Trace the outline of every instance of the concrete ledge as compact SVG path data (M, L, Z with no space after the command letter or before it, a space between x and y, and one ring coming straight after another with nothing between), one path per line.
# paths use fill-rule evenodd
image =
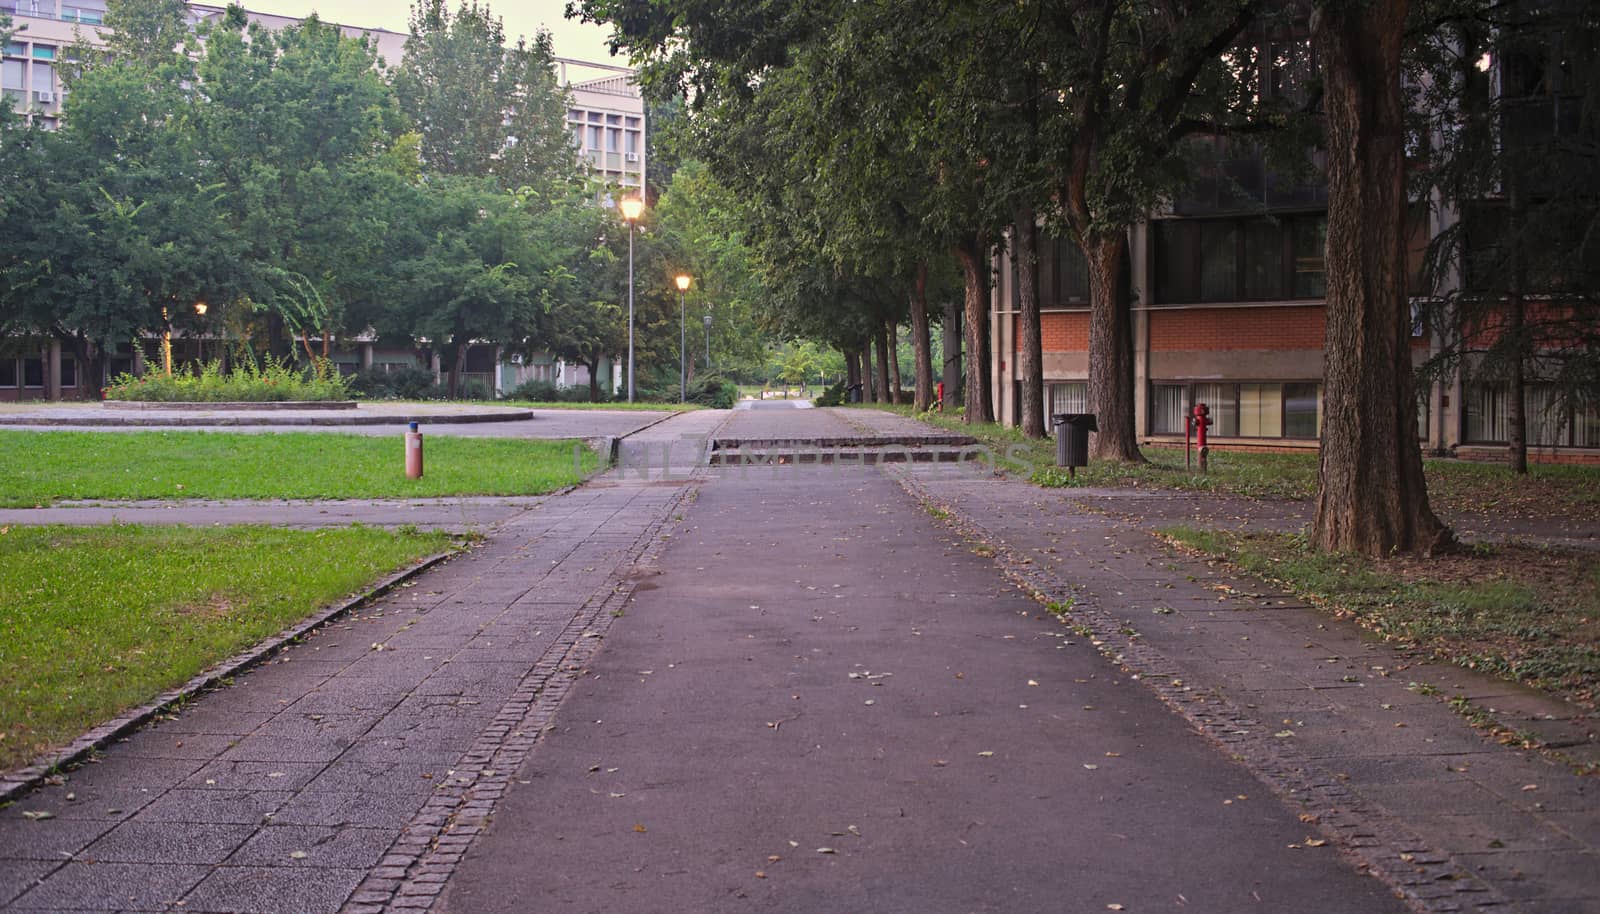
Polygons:
M338 412L327 415L266 415L241 412L233 415L163 415L159 414L119 416L92 415L32 416L0 416L0 426L59 427L215 427L238 426L351 426L404 425L414 420L424 425L463 424L527 421L537 418L531 410L501 410L480 413L352 414Z
M306 410L356 410L359 404L354 400L324 401L152 401L107 399L100 404L106 408L120 410L194 410L217 411L267 411Z

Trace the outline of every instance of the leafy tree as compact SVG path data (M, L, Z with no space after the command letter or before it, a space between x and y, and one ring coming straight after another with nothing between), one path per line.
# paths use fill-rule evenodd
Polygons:
M411 36L393 82L404 110L415 121L421 136L421 160L430 172L451 175L497 176L507 188L571 179L577 172L566 126L566 96L556 79L553 45L546 31L507 47L502 21L485 5L466 1L451 15L444 0L423 0L412 9Z

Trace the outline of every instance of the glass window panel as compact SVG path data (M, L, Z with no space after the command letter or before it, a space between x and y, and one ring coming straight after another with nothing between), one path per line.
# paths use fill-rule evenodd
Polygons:
M32 57L41 60L54 60L56 56L56 48L50 45L34 44L32 47Z
M6 45L5 54L19 57L26 56L27 50L25 44L18 42L10 42Z
M1150 418L1150 430L1152 434L1184 434L1184 416L1187 406L1186 388L1182 385L1164 384L1157 384L1152 386L1152 406Z
M6 90L22 91L25 87L25 63L20 60L6 59L3 63L3 82L0 82Z
M1325 265L1326 231L1326 218L1312 218L1296 219L1292 224L1294 262L1293 287L1292 292L1295 298L1320 298L1326 296Z
M1060 247L1055 239L1041 232L1036 234L1037 258L1038 268L1036 273L1037 293L1041 307L1049 307L1060 302L1057 284L1057 276L1059 263Z
M1319 385L1312 383L1299 383L1283 385L1284 438L1318 438L1320 427L1320 404Z
M1240 437L1264 437L1273 438L1282 437L1282 386L1277 384L1241 384L1239 390Z
M54 88L53 67L49 63L33 62L32 69L31 89L35 92L52 92Z
M1087 262L1082 250L1075 241L1069 237L1058 239L1060 296L1063 302L1084 303L1089 302L1089 286Z
M1526 385L1524 398L1525 408L1526 442L1530 445L1564 445L1567 438L1562 406L1553 388L1548 385Z
M1600 399L1591 399L1579 404L1575 409L1575 416L1572 445L1580 447L1600 447Z
M1465 439L1470 442L1504 442L1509 437L1505 409L1505 390L1499 386L1483 385L1468 385L1463 393L1466 404L1466 420Z
M1262 220L1246 223L1244 230L1245 286L1244 297L1248 299L1278 299L1284 296L1283 243L1281 226L1269 221Z
M1238 299L1238 228L1234 222L1206 222L1200 226L1200 299L1204 301L1224 301Z
M1156 256L1157 260L1156 297L1159 302L1192 302L1198 299L1198 289L1195 282L1195 260L1197 256L1198 226L1191 222L1167 220L1155 222Z
M1226 437L1234 437L1239 436L1238 386L1234 384L1194 384L1193 399L1195 404L1206 403L1212 423L1208 428L1207 436Z
M1065 413L1088 413L1087 382L1067 382L1049 384L1050 414Z
M77 385L77 363L75 359L68 357L61 360L61 385L65 388L75 388Z
M18 369L17 360L13 358L0 358L0 388L15 388L18 384Z
M41 359L25 359L23 363L24 387L33 388L43 388L43 363Z

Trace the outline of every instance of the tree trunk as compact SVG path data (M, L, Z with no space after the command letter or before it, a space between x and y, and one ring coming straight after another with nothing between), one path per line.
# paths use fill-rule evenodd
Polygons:
M912 339L915 359L913 408L920 413L928 410L931 406L934 385L932 370L931 343L926 291L927 287L928 267L926 262L919 264L914 279L909 304Z
M846 369L846 378L845 382L846 392L846 402L849 402L849 388L859 383L860 374L859 359L857 351L852 349L843 349Z
M898 328L895 322L889 321L885 329L888 353L888 362L892 384L891 388L892 392L891 402L898 404L904 401L901 372L898 356Z
M949 405L962 401L962 313L961 304L951 297L944 304L944 316L941 324L943 347L942 379L944 387L944 402Z
M1018 369L1021 380L1022 433L1029 438L1041 438L1045 436L1043 393L1041 320L1037 283L1037 230L1035 212L1031 205L1020 205L1015 211L1013 229L1013 260L1016 270L1020 303L1019 314L1021 351L1018 355Z
M1523 202L1517 165L1507 169L1508 219L1507 235L1510 243L1510 281L1506 335L1511 347L1510 375L1507 396L1508 446L1510 466L1516 474L1526 475L1528 471L1524 355L1527 348L1523 338L1525 331L1525 260L1522 250Z
M876 358L876 378L877 400L882 403L892 403L890 382L889 365L890 359L887 326L880 328L876 334L874 342L877 351Z
M1144 463L1138 444L1136 421L1131 302L1126 280L1127 242L1126 233L1119 231L1109 235L1086 235L1083 246L1089 270L1091 300L1088 355L1089 371L1088 396L1099 429L1091 439L1091 456L1098 459Z
M873 345L870 335L864 342L861 352L861 366L862 376L860 382L863 386L862 395L862 401L866 403L877 402L876 387L874 379L872 352Z
M988 281L989 266L985 258L986 248L977 237L957 245L954 252L962 269L964 284L964 322L966 355L964 397L966 424L994 422L989 370Z
M598 372L600 360L597 356L590 362L584 363L588 369L589 377L589 402L600 402L600 380Z
M1405 274L1403 127L1400 63L1408 0L1367 4L1322 3L1312 44L1323 65L1327 132L1329 208L1325 264L1327 281L1323 419L1318 488L1310 539L1315 548L1384 557L1396 552L1429 552L1450 542L1450 534L1429 507L1416 428L1410 317Z

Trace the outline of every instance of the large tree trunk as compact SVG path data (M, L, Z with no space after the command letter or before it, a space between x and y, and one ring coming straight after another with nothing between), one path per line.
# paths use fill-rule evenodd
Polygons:
M1311 541L1317 549L1384 557L1396 552L1428 552L1448 542L1451 535L1429 508L1416 425L1410 319L1405 276L1403 125L1399 64L1408 0L1391 0L1382 4L1323 3L1313 41L1324 72L1329 204L1326 255L1327 290L1322 443Z
M1125 231L1111 234L1085 236L1084 251L1088 265L1091 304L1088 359L1089 367L1088 396L1099 429L1091 439L1091 456L1100 459L1144 463L1138 444L1136 422L1131 303L1126 281L1127 240Z
M911 330L915 361L914 376L914 407L917 412L924 412L931 406L934 383L932 370L931 343L926 291L927 287L928 267L926 262L919 264L914 279L909 303Z
M889 366L890 358L887 326L879 328L875 335L876 359L876 381L877 401L883 403L893 403L890 381Z
M597 356L592 361L584 363L588 369L589 377L589 402L600 402L600 380L598 372L600 360Z
M899 404L903 401L903 392L902 379L898 355L898 328L895 322L891 321L886 324L885 330L888 352L888 362L890 373L892 394L891 402Z
M965 422L969 424L994 422L989 361L990 337L988 322L988 265L985 246L976 237L957 246L954 252L961 266L964 282L964 321L966 356L964 391Z
M961 402L962 394L962 312L961 303L949 297L944 304L944 314L941 325L943 349L942 379L944 387L944 403L949 404Z
M1019 314L1021 351L1018 355L1018 369L1021 380L1022 433L1028 438L1041 438L1045 436L1042 359L1041 319L1037 283L1037 229L1034 208L1030 205L1023 205L1016 208L1013 229L1013 261L1015 265L1020 303Z
M860 375L859 356L857 351L852 349L843 350L846 368L846 402L849 401L848 388L860 383Z

